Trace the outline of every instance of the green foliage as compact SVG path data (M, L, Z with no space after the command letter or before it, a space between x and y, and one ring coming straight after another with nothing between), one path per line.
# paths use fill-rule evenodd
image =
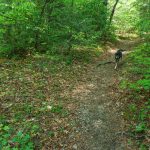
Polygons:
M59 105L55 105L57 106L52 106L51 112L56 113L61 113L63 109L63 107Z
M13 0L15 1L9 2L2 2L0 6L0 9L4 15L0 16L0 24L3 28L3 30L1 33L1 45L2 54L10 57L15 54L18 55L23 55L27 53L27 49L28 51L31 49L32 49L34 41L34 30L35 22L31 22L31 20L36 20L36 14L35 9L36 7L34 3L32 2L27 1L23 0L19 1L20 2Z
M137 81L137 86L143 87L145 90L150 90L150 79L142 79Z
M124 36L128 36L132 34L138 34L142 37L146 39L148 41L150 37L149 35L150 25L149 7L150 3L149 0L133 0L125 1L127 0L124 0L120 1L117 7L113 22L113 24L117 32L117 33L120 37ZM111 1L110 3L111 7L113 5L114 1Z
M139 122L141 123L137 125L135 129L135 132L139 132L137 133L142 132L146 130L146 124L143 122Z
M16 132L16 134L12 133L14 132L13 129L14 128L9 127L11 126L1 124L0 127L0 149L5 150L11 150L9 149L18 150L25 150L23 149L28 150L33 150L34 148L34 146L32 142L31 143L31 138L29 134L25 133L24 133L21 131Z
M130 87L134 89L143 89L148 91L150 88L150 81L149 77L150 69L149 70L150 61L149 54L150 48L149 44L145 43L136 48L134 53L130 55L130 56L129 60L133 60L132 61L134 64L134 68L133 66L130 70L136 74L140 75L141 77L142 78L138 80L134 83L130 84Z
M149 40L150 38L149 34L150 26L150 21L149 17L150 19L149 11L149 7L150 3L149 0L137 0L135 3L135 5L137 9L139 12L139 20L137 24L138 30L141 36L145 38L147 40Z
M129 56L128 61L132 63L131 67L129 69L130 74L132 82L127 81L129 82L126 84L125 85L126 82L123 83L123 87L129 88L132 92L130 94L130 99L129 109L126 110L126 115L130 121L131 127L131 132L135 134L137 136L142 134L145 137L147 136L149 128L149 117L150 100L148 97L150 88L150 84L149 73L150 72L149 68L150 62L149 55L150 47L148 43L144 43L137 47L136 47L134 52ZM138 146L139 144L140 149L145 149L147 150L146 138L142 138L144 139L143 140L139 139L137 140Z
M116 11L113 22L114 26L116 29L116 30L120 36L124 36L129 33L135 33L137 30L137 25L136 25L139 19L138 14L138 12L135 6L134 7L135 0L131 0L127 1L125 0L121 0L118 5Z
M139 150L148 150L149 148L147 145L143 144L141 144Z
M58 54L69 55L71 50L77 45L88 45L96 42L103 38L104 34L111 34L111 30L107 26L107 17L108 19L107 7L100 1L96 0L80 2L62 0L58 2L56 1L38 1L30 0L32 1L21 0L19 1L13 0L10 2L1 0L0 9L2 15L0 15L0 24L2 27L0 30L0 39L1 43L0 48L0 55L10 57L23 57L36 52L44 53L48 51L50 55L51 54Z

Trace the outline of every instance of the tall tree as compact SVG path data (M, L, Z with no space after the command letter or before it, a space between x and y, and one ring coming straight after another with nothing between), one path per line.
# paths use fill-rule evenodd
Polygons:
M113 7L110 17L110 24L111 24L115 11L117 5L119 1L120 0L116 0L116 1Z

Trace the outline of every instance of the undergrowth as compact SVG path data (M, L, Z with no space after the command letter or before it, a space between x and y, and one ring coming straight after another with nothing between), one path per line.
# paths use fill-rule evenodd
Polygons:
M125 118L128 120L129 124L129 128L130 134L134 142L135 142L135 140L137 145L140 150L148 150L149 148L149 141L150 135L149 137L150 129L150 123L149 125L150 119L150 100L149 96L150 86L150 67L149 69L150 63L150 55L149 50L150 52L150 45L147 43L145 43L135 48L134 52L129 55L128 60L129 64L127 65L130 66L128 69L129 74L127 76L127 80L122 82L121 87L126 89L128 94L128 107L125 111Z

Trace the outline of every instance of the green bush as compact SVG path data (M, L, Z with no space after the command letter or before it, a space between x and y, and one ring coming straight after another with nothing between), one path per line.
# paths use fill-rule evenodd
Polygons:
M150 70L149 67L150 63L149 54L150 48L148 43L144 43L137 47L135 49L133 53L129 55L128 61L131 63L132 63L130 69L129 67L130 77L128 80L128 82L123 82L121 86L124 87L128 88L132 91L130 94L130 102L129 109L127 109L125 115L126 113L129 121L130 121L131 127L131 132L134 133L134 136L138 136L136 137L143 135L143 139L141 140L140 138L136 140L140 149L144 149L147 150L147 144L146 138L148 133L149 127L149 121L150 99L148 98L150 89L150 81L149 74Z

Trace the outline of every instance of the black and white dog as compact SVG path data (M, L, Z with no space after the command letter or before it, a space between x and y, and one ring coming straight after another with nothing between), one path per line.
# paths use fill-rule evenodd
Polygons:
M113 69L117 69L118 64L120 60L121 58L122 60L122 52L126 50L120 49L116 51L118 52L115 53L115 68Z

